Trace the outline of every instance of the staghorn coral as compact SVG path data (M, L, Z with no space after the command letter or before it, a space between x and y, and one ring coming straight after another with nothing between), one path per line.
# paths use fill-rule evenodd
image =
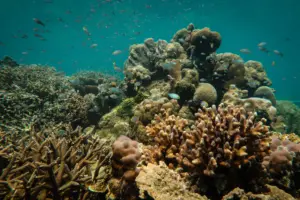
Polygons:
M169 199L180 200L187 200L191 199L196 200L207 200L206 196L201 196L198 194L188 191L188 187L186 183L182 179L179 174L174 171L169 169L163 162L160 162L158 166L150 163L146 166L143 166L139 174L136 179L137 185L140 191L140 198L145 199L152 198L150 199L161 200Z
M212 85L208 83L200 83L198 87L197 87L193 97L193 101L204 101L211 105L216 103L217 97L217 92L213 85Z
M67 123L71 122L75 127L78 125L84 126L88 123L87 116L87 112L90 105L91 101L84 99L72 89L71 85L63 75L63 74L56 72L54 68L47 67L36 65L25 66L21 65L18 67L13 68L9 67L4 67L0 69L0 86L2 91L0 94L1 101L0 108L0 118L1 126L5 126L6 129L14 129L20 131L26 129L34 124L38 128L42 128L49 125L59 123Z
M200 109L196 115L196 120L190 128L187 120L174 115L169 115L167 111L163 116L156 115L155 119L150 125L146 126L146 132L154 139L154 146L144 149L144 158L151 163L161 160L166 162L168 166L182 172L186 175L196 177L204 177L202 180L206 177L215 178L215 185L210 187L215 187L221 193L238 184L240 177L235 173L249 167L255 169L260 166L254 164L262 159L268 153L269 139L270 134L269 127L264 125L266 119L256 120L254 114L250 112L246 112L244 108L238 106L236 107L230 106L226 108L221 104L217 110L216 107ZM243 179L249 179L248 182L256 182L252 178L244 176ZM226 184L226 180L231 183ZM217 183L219 181L223 182Z
M29 134L22 137L19 135L13 138L10 136L3 138L0 146L1 150L1 156L8 159L9 163L3 171L0 177L0 195L1 199L71 199L83 199L96 198L98 195L90 191L88 187L93 185L97 182L100 167L106 162L110 156L109 151L110 142L93 136L93 129L90 133L82 134L80 127L73 131L69 126L66 127L58 126L51 129L35 132L33 128Z

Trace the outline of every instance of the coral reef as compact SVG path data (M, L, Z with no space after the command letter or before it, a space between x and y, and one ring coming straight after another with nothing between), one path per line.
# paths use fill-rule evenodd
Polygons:
M134 199L137 195L137 189L135 183L135 179L139 173L140 170L137 167L141 157L141 153L138 147L138 143L125 136L119 136L112 146L112 150L113 154L112 159L113 179L111 179L109 185L109 189L111 192L110 196L112 195L118 198L125 199Z
M193 69L184 69L180 72L182 73L181 80L177 81L175 86L175 90L177 94L181 97L181 100L179 101L183 102L192 98L194 93L195 93L196 87L198 84L199 76L197 70Z
M296 105L282 101L277 101L269 79L262 63L252 60L245 62L240 55L229 53L216 53L222 42L220 34L207 28L199 29L190 23L186 28L177 31L170 42L148 38L141 44L135 44L130 47L128 57L119 78L92 71L82 71L69 77L48 66L19 64L9 57L0 60L0 171L0 199L111 199L137 200L142 199L256 199L293 199L300 196L299 160L300 142L299 134L300 110ZM115 71L121 72L119 68L114 64Z
M242 90L238 89L235 85L230 85L229 90L225 93L221 102L225 104L226 105L238 105L243 106L246 110L247 111L256 112L262 116L267 118L267 119L271 120L275 119L277 111L277 109L273 106L272 105L271 101L270 101L266 99L254 97L246 98L244 98L248 96L248 91L246 90Z
M255 90L254 95L253 93L254 97L264 98L267 99L271 101L273 106L276 106L276 98L274 94L275 90L269 87L265 86L260 86L262 87L257 88L257 90Z
M268 78L266 73L263 67L262 63L255 61L249 60L251 61L247 61L244 65L245 65L246 72L245 73L245 79L247 80L247 84L249 92L252 96L252 92L256 91L254 90L261 86L270 86L272 83L270 79Z
M182 179L179 174L174 171L169 169L164 163L160 162L159 165L154 165L150 163L142 168L139 174L136 179L137 185L140 191L140 197L143 199L149 199L149 195L151 199L160 200L170 199L179 200L187 200L191 199L196 200L208 200L205 196L203 197L198 194L191 192L187 190L188 186Z
M296 105L291 102L287 101L277 101L277 105L276 106L279 118L280 116L282 120L286 126L285 133L293 133L300 134L300 109Z
M16 131L21 131L27 129L34 124L36 127L51 126L51 124L61 123L72 123L75 127L78 125L86 126L88 122L87 116L87 112L91 102L87 99L85 99L71 89L72 87L62 73L56 72L54 68L50 67L35 65L24 66L26 65L20 65L14 68L7 66L0 68L0 85L1 91L0 96L1 100L0 109L0 120L1 126L7 129L13 129Z
M149 162L157 162L160 160L164 160L170 168L178 170L195 177L196 175L200 176L213 177L217 179L222 177L223 181L222 185L223 189L217 188L220 193L229 189L225 182L226 178L232 182L227 184L232 187L233 182L239 180L232 180L235 175L228 176L234 168L240 170L251 163L254 168L254 163L262 159L268 153L269 137L270 136L269 127L264 125L265 119L256 121L253 113L249 112L247 113L244 108L230 106L225 108L221 104L217 110L216 107L201 109L196 115L196 120L193 126L188 127L188 121L179 117L174 115L170 115L166 111L164 116L156 116L154 121L146 127L146 132L155 140L154 148L150 147L148 151L147 148L144 153Z
M32 129L30 134L23 137L19 135L6 137L1 137L1 157L9 160L9 162L3 171L0 177L0 193L1 199L70 199L70 195L73 198L96 198L97 195L90 191L88 187L96 183L100 167L104 163L109 161L109 150L110 142L93 136L92 131L83 135L80 128L73 131L70 127L63 127L59 126L49 130L45 130L41 132L36 132Z
M215 104L217 99L217 92L213 85L212 85L208 83L200 83L198 87L197 87L193 97L193 101L204 101L211 105Z
M271 180L272 184L275 184L288 190L291 190L299 188L299 184L297 180L298 178L297 173L299 170L300 162L299 164L300 158L300 144L291 141L287 138L283 139L278 139L280 138L276 136L272 136L272 141L270 147L271 151L271 155L265 156L262 164L264 168L268 171L272 179Z
M236 188L228 194L224 196L223 196L222 200L248 200L252 199L261 200L294 200L295 198L276 187L275 186L267 185L266 186L267 190L268 191L263 194L254 194L250 192L246 193L243 189L237 188Z

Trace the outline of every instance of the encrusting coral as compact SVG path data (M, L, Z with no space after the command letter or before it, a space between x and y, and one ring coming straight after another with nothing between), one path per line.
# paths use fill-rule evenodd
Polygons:
M80 128L73 131L68 127L65 128L57 126L50 130L45 130L41 132L35 132L33 129L30 134L23 137L15 136L18 138L6 137L1 137L1 157L8 159L9 163L2 172L0 179L0 195L1 199L71 199L75 198L82 199L94 198L98 195L89 190L89 186L93 186L97 181L100 167L106 162L108 162L110 157L109 151L110 141L93 136L92 131L83 135Z
M136 179L137 185L140 191L140 198L145 199L152 198L156 200L164 200L168 199L181 200L187 200L191 199L196 200L207 200L206 196L201 196L198 194L189 191L186 183L182 179L179 174L174 171L169 169L163 162L160 162L158 166L150 163L142 168L139 174Z

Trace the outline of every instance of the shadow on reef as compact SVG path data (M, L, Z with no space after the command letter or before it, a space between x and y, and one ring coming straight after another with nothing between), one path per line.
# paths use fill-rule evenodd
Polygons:
M170 42L148 38L141 44L135 44L130 47L128 58L124 65L124 81L98 72L80 72L68 77L47 66L18 64L7 56L0 63L0 156L2 173L0 177L0 199L31 199L36 196L38 200L50 199L151 199L162 200L169 199L194 200L221 199L277 199L282 200L299 198L300 144L298 122L299 108L290 102L276 101L275 91L261 62L250 60L245 62L240 55L229 53L216 53L222 42L221 34L208 28L198 29L192 24L176 32Z

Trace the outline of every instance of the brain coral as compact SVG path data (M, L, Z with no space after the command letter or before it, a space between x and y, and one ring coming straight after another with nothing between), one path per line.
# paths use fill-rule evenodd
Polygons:
M193 100L196 101L205 101L209 104L211 105L215 103L217 99L217 92L213 85L212 85L208 83L200 83L196 90L194 94Z
M274 89L271 88L266 86L261 86L254 92L254 96L257 97L263 98L267 99L271 101L273 106L276 106L276 98L274 94Z

